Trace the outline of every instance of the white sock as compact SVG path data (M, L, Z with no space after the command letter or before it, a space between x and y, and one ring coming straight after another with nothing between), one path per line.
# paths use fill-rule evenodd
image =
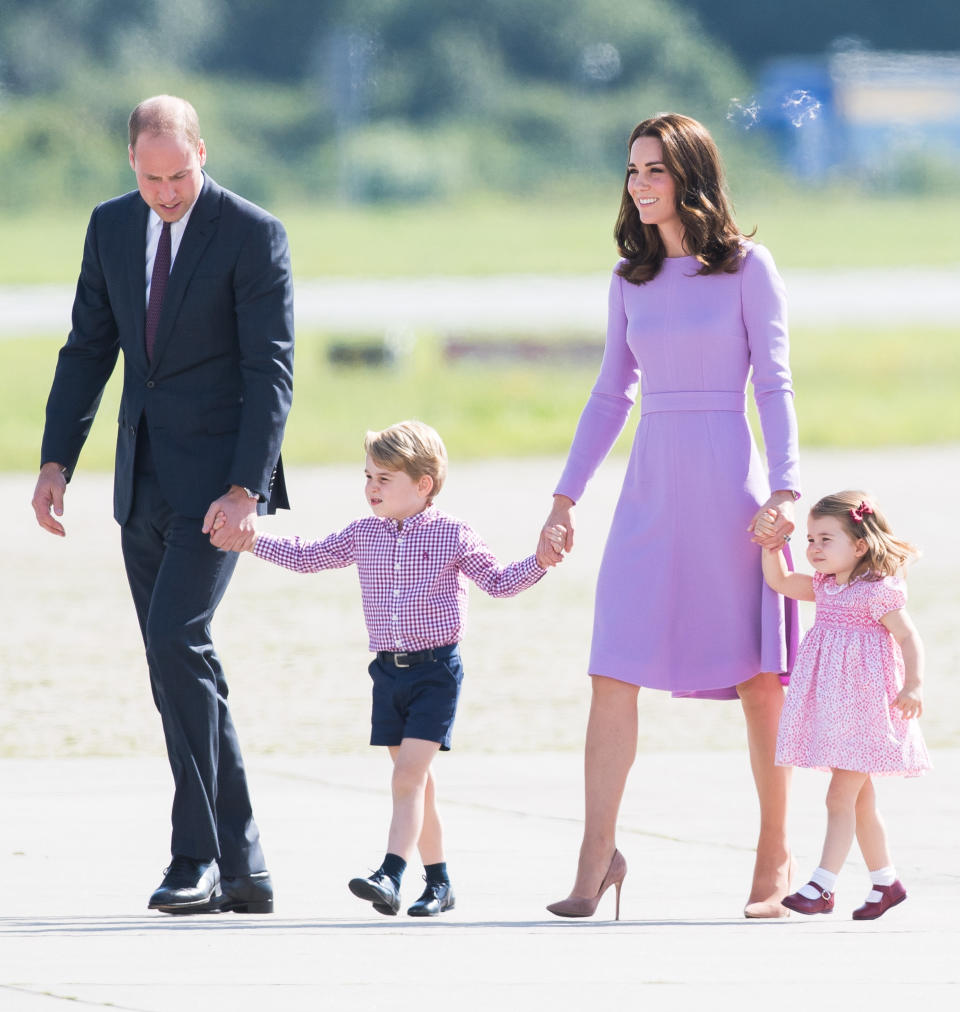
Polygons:
M815 899L819 897L822 891L833 893L838 876L821 867L817 867L811 876L810 882L815 883L821 888L819 890L809 883L803 886L798 892L807 899Z
M895 867L891 865L870 872L871 883L875 886L888 886L893 884L897 877ZM882 894L876 889L872 889L868 895L866 901L870 903L879 902L882 898Z

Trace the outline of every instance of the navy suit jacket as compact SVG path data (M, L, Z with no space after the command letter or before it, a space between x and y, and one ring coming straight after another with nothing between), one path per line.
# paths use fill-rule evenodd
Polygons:
M146 227L149 209L136 190L96 206L88 225L69 338L61 350L47 407L40 463L58 461L72 474L107 382L122 349L124 374L115 466L114 516L123 525L131 510L138 425L146 418L157 477L167 502L180 514L199 518L232 483L255 490L262 495L259 513L288 507L279 450L291 401L294 338L292 281L287 236L280 221L205 177L171 271L157 331L153 359L148 363L144 347Z

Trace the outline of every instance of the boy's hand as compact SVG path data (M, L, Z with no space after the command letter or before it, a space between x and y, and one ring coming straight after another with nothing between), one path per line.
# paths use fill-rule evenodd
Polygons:
M900 711L901 715L904 719L916 718L921 716L923 710L922 693L920 688L905 688L901 690L893 704L894 707Z
M541 540L545 540L554 551L545 555L545 562L540 562L545 569L556 565L563 561L563 553L565 548L567 536L567 528L561 524L554 524L542 530Z
M227 522L227 516L223 510L219 510L215 516L211 528L211 534L223 528ZM232 550L239 551L245 550L252 551L256 541L256 536L253 541L248 548L241 549L237 548Z
M561 549L554 542L553 537L547 532L563 531L562 551L571 552L574 545L574 524L573 513L574 501L563 494L555 494L551 511L541 531L536 552L538 564L544 569L554 566L562 560Z

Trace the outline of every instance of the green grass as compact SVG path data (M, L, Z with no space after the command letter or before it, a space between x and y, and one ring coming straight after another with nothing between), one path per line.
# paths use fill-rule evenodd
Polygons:
M384 207L292 206L275 208L289 230L296 277L351 276L485 275L505 273L574 274L606 272L616 255L612 236L618 193L563 193L526 198L483 197L449 204ZM757 239L770 247L780 267L853 267L960 264L960 233L946 224L960 219L960 197L872 198L850 193L795 190L777 196L745 197L738 202L738 218L745 231L759 225ZM42 212L0 218L0 228L5 240L0 249L0 285L75 281L89 208L54 214Z
M360 460L363 433L406 417L419 417L435 425L444 436L454 459L565 453L596 371L590 365L451 365L444 362L438 340L421 336L412 353L396 366L372 369L332 368L327 359L327 340L307 333L298 340L294 402L284 448L286 460L297 465ZM795 330L793 334L793 369L802 446L860 447L960 442L960 402L956 395L956 377L960 372L960 346L952 329L931 327L913 330ZM5 405L0 421L0 470L32 471L37 467L44 406L60 342L59 338L0 341L0 373L5 379ZM112 465L120 377L118 369L107 390L81 462L82 468L109 469ZM626 449L636 421L634 417L620 440L619 451Z

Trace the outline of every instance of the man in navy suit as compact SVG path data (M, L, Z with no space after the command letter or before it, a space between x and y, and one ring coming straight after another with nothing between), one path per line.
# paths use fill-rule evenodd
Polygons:
M96 206L88 225L69 338L61 351L47 405L40 474L32 503L40 526L61 537L64 496L108 379L122 349L124 375L115 464L114 517L120 525L124 562L143 637L154 699L159 710L175 785L172 813L172 860L148 906L168 913L273 911L273 892L252 811L238 739L227 704L227 683L209 631L213 614L227 587L241 549L253 542L256 515L288 507L279 450L292 395L293 295L287 236L279 220L220 186L203 172L206 154L194 108L183 99L159 95L140 104L130 116L129 158L138 189ZM213 520L221 510L226 524L214 532Z

